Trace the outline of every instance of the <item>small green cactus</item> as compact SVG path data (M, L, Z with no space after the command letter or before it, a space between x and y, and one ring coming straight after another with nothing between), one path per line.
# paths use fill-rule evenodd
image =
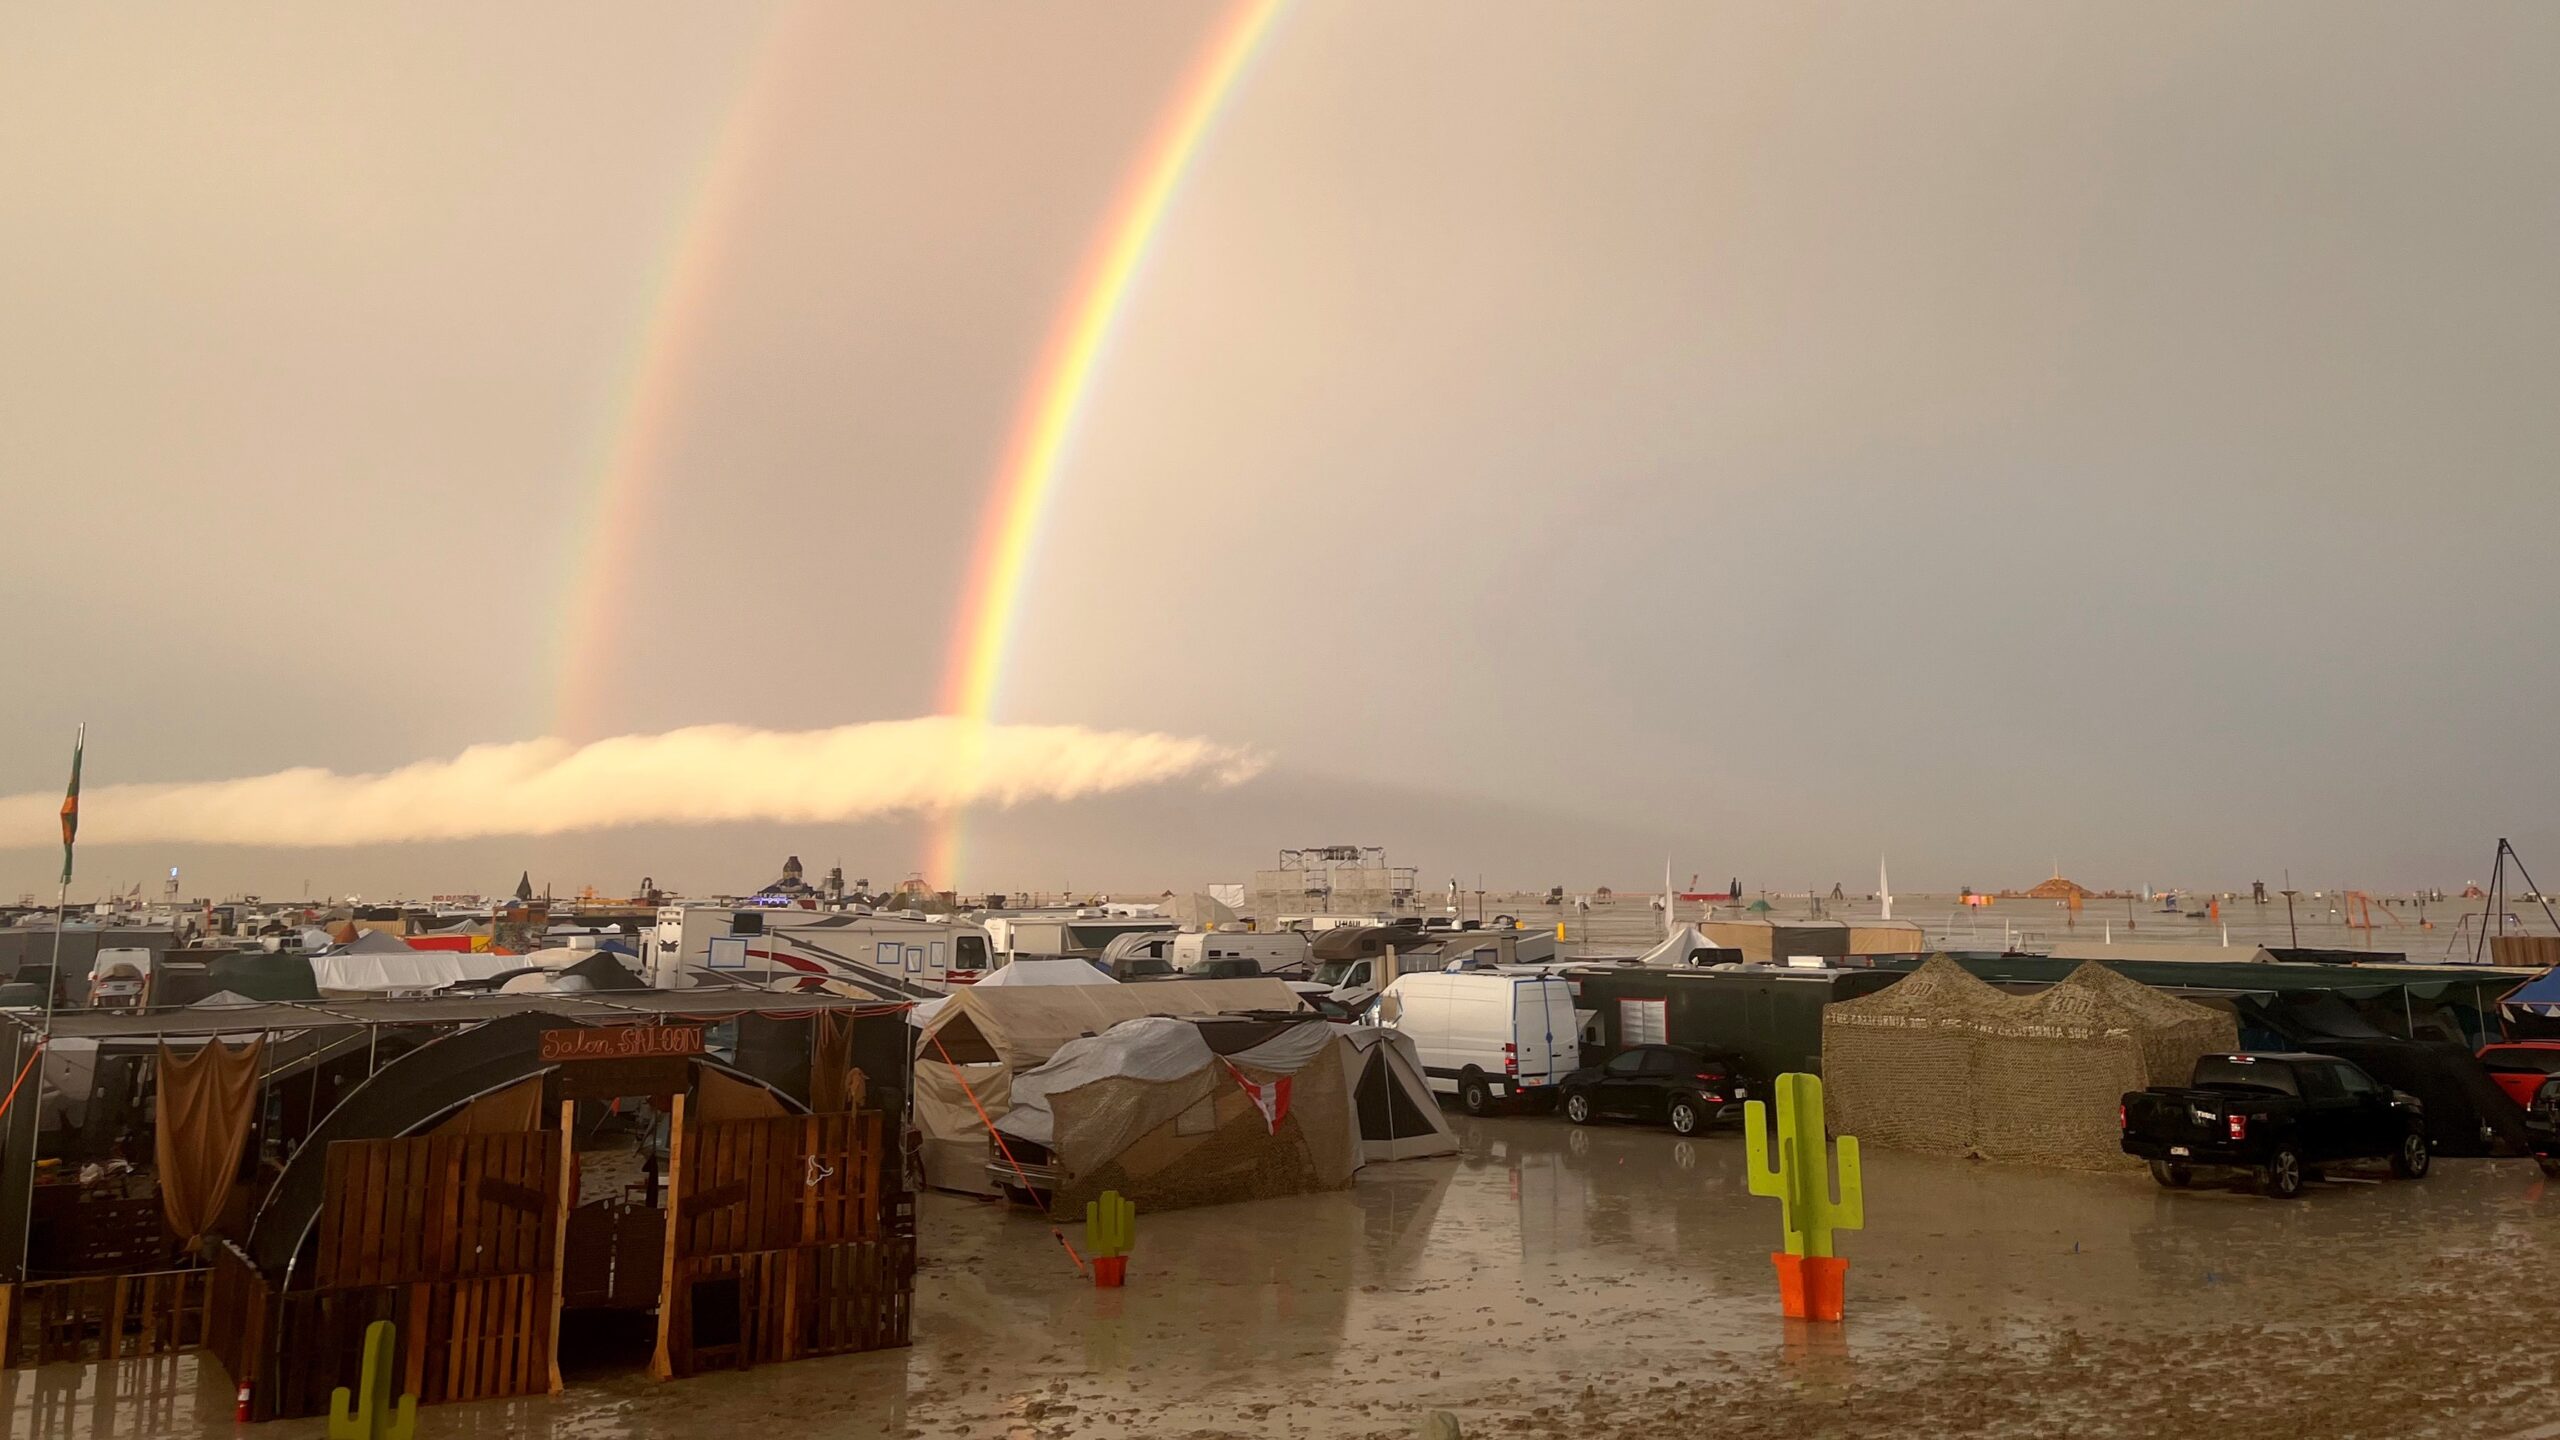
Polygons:
M367 1327L360 1380L362 1394L360 1405L352 1405L350 1391L344 1386L333 1390L327 1433L328 1440L415 1440L417 1397L413 1394L400 1396L395 1413L391 1394L396 1354L396 1327L390 1321L377 1321Z
M1106 1191L1096 1200L1087 1203L1085 1223L1088 1253L1095 1258L1110 1258L1128 1255L1134 1236L1135 1206L1114 1191Z
M1766 1106L1757 1100L1745 1106L1747 1180L1751 1194L1780 1198L1786 1253L1801 1256L1832 1257L1832 1231L1863 1228L1863 1197L1857 1140L1845 1135L1837 1139L1840 1199L1832 1200L1826 1166L1822 1086L1818 1075L1790 1072L1776 1078L1778 1159L1770 1164Z

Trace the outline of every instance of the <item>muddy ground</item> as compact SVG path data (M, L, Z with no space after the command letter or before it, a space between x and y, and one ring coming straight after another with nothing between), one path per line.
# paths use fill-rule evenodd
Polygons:
M1114 1436L1408 1436L1432 1407L1455 1412L1469 1435L1575 1438L1986 1435L2267 1436L2558 1435L2559 1191L2528 1162L2444 1161L2425 1183L2332 1181L2293 1204L2230 1191L2160 1192L2145 1176L2051 1174L1869 1152L1869 1228L1848 1235L1850 1317L1839 1327L1792 1325L1778 1317L1768 1253L1778 1229L1774 1205L1746 1194L1739 1138L1507 1118L1461 1124L1461 1157L1370 1167L1351 1192L1142 1217L1127 1290L1102 1293L1083 1283L1044 1223L954 1196L927 1196L914 1348L657 1386L629 1372L583 1378L564 1399L439 1408L422 1417L421 1434L458 1440L734 1440L746 1436L1049 1440ZM215 1369L188 1358L95 1373L67 1368L0 1380L0 1415L10 1436L230 1435L230 1395ZM314 1420L263 1427L271 1440L313 1440L326 1427Z

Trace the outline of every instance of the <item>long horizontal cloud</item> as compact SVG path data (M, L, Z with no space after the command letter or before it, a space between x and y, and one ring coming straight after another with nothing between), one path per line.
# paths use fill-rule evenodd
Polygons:
M80 838L84 843L177 842L285 846L335 846L509 835L543 835L636 825L757 820L831 823L966 805L1066 799L1185 779L1228 786L1252 777L1266 762L1254 751L1201 739L1070 726L984 725L945 716L787 733L715 724L574 745L556 738L475 746L457 755L380 773L344 775L312 767L226 781L101 785L83 792ZM0 846L30 846L58 840L58 793L0 797Z

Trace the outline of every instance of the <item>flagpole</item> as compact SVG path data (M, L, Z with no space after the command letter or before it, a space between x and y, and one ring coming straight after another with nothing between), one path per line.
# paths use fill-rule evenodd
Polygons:
M70 832L66 830L64 866L57 901L56 932L50 967L40 1048L49 1041L59 989L59 969L67 917L68 888L72 877L72 856ZM72 799L65 803L72 806L71 815L76 818L76 799L81 761L85 751L85 721L79 724L75 739L75 762L71 786Z

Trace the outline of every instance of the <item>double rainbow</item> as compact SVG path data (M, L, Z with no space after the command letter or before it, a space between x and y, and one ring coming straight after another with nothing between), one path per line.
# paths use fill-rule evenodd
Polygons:
M1269 34L1285 0L1240 0L1212 36L1132 169L1035 370L984 514L950 643L940 704L941 712L971 722L978 736L995 716L1031 564L1061 469L1109 341L1177 192L1258 47ZM930 884L954 888L962 875L965 815L955 809L936 818L921 869ZM974 742L964 742L960 764L978 764Z

